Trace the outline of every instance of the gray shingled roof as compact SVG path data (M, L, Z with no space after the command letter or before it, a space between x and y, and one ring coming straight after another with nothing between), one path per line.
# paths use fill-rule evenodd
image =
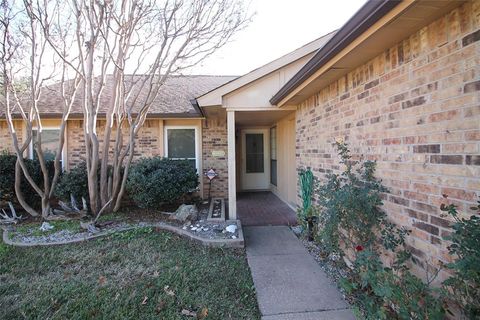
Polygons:
M195 117L200 115L198 110L192 105L191 100L236 78L237 77L231 76L187 75L189 76L170 76L161 88L157 97L151 107L149 114L150 116L173 117ZM39 109L44 116L52 117L61 116L63 109L63 104L59 84L54 84L44 88L39 103ZM104 114L106 109L111 102L113 89L113 81L108 81L114 76L108 75L102 98L100 114ZM81 106L83 94L79 89L71 113L72 117L83 115ZM147 95L147 88L145 87L142 92L142 96ZM1 110L0 113L3 117L5 110ZM128 75L125 79L129 80Z

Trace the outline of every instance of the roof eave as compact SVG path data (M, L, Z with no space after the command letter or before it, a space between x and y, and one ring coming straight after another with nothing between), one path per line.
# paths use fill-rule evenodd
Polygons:
M285 99L298 86L308 79L322 65L331 59L356 38L364 32L385 15L399 4L402 0L369 0L340 30L313 56L307 64L303 67L269 100L272 105L277 105Z

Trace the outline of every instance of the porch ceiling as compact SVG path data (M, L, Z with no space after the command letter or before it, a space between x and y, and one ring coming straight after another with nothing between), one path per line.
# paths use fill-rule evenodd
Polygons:
M282 110L274 111L271 110L267 111L235 111L235 122L237 127L249 127L270 126L274 124L280 120L295 111L292 110Z

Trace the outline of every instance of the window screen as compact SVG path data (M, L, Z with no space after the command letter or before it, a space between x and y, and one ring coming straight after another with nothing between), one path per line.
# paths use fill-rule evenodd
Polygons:
M195 132L194 128L177 129L172 128L167 129L167 154L168 158L175 159L185 159L192 163L192 166L196 167L196 151Z
M264 143L263 138L264 140L263 134L259 133L245 135L246 153L246 173L264 173Z

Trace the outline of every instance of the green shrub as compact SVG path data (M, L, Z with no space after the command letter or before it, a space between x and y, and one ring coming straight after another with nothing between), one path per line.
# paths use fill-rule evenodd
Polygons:
M453 296L461 307L466 316L470 319L480 319L480 241L480 201L477 206L470 209L477 211L477 215L471 215L468 219L459 217L457 207L453 204L441 206L441 210L454 218L455 222L452 227L453 231L448 238L452 243L449 247L449 253L457 259L453 263L447 264L447 268L452 269L455 274L444 282L445 286L454 293Z
M131 197L138 207L145 208L159 209L164 203L172 203L178 200L187 193L193 190L197 187L199 182L196 170L189 161L181 160L174 160L158 157L143 158L132 164L128 177L126 186L129 197Z
M70 202L70 195L73 195L80 205L82 197L89 201L88 184L87 169L85 161L81 163L71 169L67 172L63 172L60 177L58 181L57 185L55 189L55 196L60 199L66 202Z
M10 201L13 203L18 204L15 191L15 167L17 159L16 155L10 154L6 152L2 152L0 155L0 201ZM38 208L40 204L40 198L33 188L31 186L22 173L21 189L27 203L34 208ZM32 178L39 187L43 189L43 174L38 160L24 159L27 168ZM53 179L54 169L53 161L47 161L46 163L50 178Z
M358 163L351 160L350 152L345 144L337 143L336 147L341 157L341 163L345 166L345 170L340 174L328 174L326 183L319 186L318 191L319 204L322 208L320 218L322 228L320 238L327 249L331 251L339 251L339 240L350 248L360 245L367 248L377 245L377 237L375 232L380 230L382 224L386 223L386 214L379 208L383 204L381 194L388 190L374 177L375 163L371 161L366 161ZM345 233L340 231L348 231Z
M328 252L345 255L344 249L352 254L348 257L353 259L353 267L348 277L340 282L342 287L356 298L356 302L366 319L444 319L445 311L442 300L437 298L438 291L409 272L406 262L410 260L411 256L405 245L405 239L410 231L399 227L387 220L386 214L381 210L382 194L388 190L374 177L376 164L370 161L352 161L348 148L345 144L337 143L336 146L345 169L341 174L331 174L327 176L327 181L317 189L320 206L319 215L320 224L319 241ZM395 257L390 265L385 265L381 258L383 252Z

